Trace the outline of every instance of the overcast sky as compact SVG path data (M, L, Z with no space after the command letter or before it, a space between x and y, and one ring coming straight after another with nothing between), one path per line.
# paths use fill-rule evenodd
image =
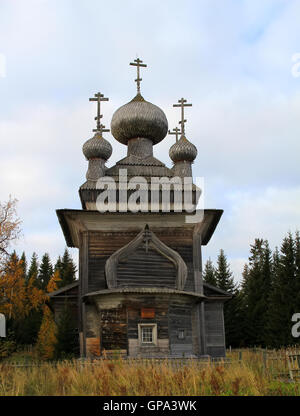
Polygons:
M280 244L285 234L300 228L300 76L300 54L300 29L299 24L300 4L299 0L138 0L85 0L0 0L0 201L8 200L9 194L18 199L18 213L22 220L23 236L16 247L18 252L25 250L29 257L34 250L40 255L47 251L54 260L65 249L65 241L55 213L56 208L81 208L78 193L79 186L84 182L87 165L81 149L84 142L93 135L95 108L87 99L99 90L111 99L103 105L104 123L109 128L112 112L135 96L135 70L127 64L138 56L149 65L142 75L142 93L144 98L157 105L166 113L170 129L177 125L179 114L171 105L183 96L194 105L187 110L186 136L198 147L198 156L193 167L194 176L205 177L205 207L225 209L211 242L204 249L204 261L210 256L215 261L220 248L224 248L237 280L249 253L249 246L257 237L268 239L272 248ZM174 140L170 136L154 147L154 155L171 167L168 150ZM106 132L114 150L108 166L125 156L126 148ZM74 248L71 253L78 259Z

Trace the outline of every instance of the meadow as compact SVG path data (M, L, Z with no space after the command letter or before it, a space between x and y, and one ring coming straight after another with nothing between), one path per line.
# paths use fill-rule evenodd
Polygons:
M244 395L267 396L290 395L300 396L300 383L291 381L288 377L287 362L283 359L268 357L261 352L254 352L250 350L228 352L226 360L215 362L183 359L175 360L127 360L116 358L108 360L74 360L55 362L38 362L29 355L25 355L16 365L16 357L0 362L0 396L26 396L30 395L53 396L70 396L85 395L108 396L129 395L138 396L151 395L218 396Z

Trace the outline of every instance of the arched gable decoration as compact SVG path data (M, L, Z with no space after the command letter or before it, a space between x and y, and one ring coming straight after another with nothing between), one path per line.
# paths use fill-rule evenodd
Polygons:
M109 289L116 288L117 286L117 269L119 261L125 261L130 255L134 253L141 244L145 243L146 249L150 246L163 256L173 263L177 271L176 282L176 289L183 291L187 276L187 267L181 256L175 251L166 245L150 230L147 224L144 229L131 241L126 245L118 250L110 256L106 263L105 269L107 285Z

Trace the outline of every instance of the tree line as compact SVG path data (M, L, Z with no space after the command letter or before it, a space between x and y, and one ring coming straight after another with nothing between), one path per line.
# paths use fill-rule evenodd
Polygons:
M76 278L76 267L67 249L66 248L64 254L58 258L53 266L48 252L43 255L40 262L35 252L32 256L28 266L25 252L19 257L15 251L3 261L0 276L0 312L4 313L7 319L7 331L9 341L19 346L26 345L35 345L38 355L42 358L58 358L75 352L78 341L78 335L76 331L76 323L66 303L64 310L56 324L49 302L49 293L74 282Z
M241 283L236 283L226 257L224 250L221 249L215 266L209 258L204 267L203 274L204 281L231 293L232 299L224 303L224 314L226 341L226 346L239 347L247 347L256 346L278 348L291 345L299 344L300 340L292 336L291 328L293 324L292 319L293 314L300 313L300 234L297 230L294 235L290 232L284 237L280 247L272 251L267 240L263 239L256 239L250 247L250 254L247 262L244 266Z
M67 249L62 256L59 256L55 263L52 263L49 254L45 253L39 262L38 255L34 252L28 264L25 252L19 257L15 251L10 251L11 245L20 237L21 223L16 210L17 200L10 197L8 201L0 204L0 313L6 314L8 339L0 342L0 358L18 346L27 345L35 345L35 349L41 358L64 358L78 353L78 329L67 303L59 317L58 322L55 323L49 300L49 293L74 282L76 278L76 267Z
M232 298L224 303L224 315L226 339L226 346L243 347L257 346L278 348L299 343L300 339L291 337L292 315L300 312L300 234L297 230L294 235L290 232L284 237L280 247L272 252L266 239L256 239L251 246L248 261L244 267L240 284L235 281L224 251L220 250L216 265L209 259L204 266L203 277L206 282L232 294ZM44 253L40 261L34 252L28 264L25 252L19 257L16 252L9 253L10 246L20 235L20 222L16 212L16 201L10 198L8 202L0 205L0 313L4 313L7 319L8 338L17 345L34 345L42 358L61 358L78 352L78 341L77 324L73 319L67 303L57 323L55 322L49 302L49 293L76 281L76 267L67 249L53 264L48 254Z

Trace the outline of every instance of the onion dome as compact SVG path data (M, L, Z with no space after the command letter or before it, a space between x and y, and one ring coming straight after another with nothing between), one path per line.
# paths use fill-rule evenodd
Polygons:
M102 136L100 132L96 132L94 136L90 139L85 142L82 148L84 156L89 160L90 159L101 159L108 160L112 153L112 147L110 143L105 139Z
M171 147L169 151L169 155L171 159L174 163L181 161L186 161L193 162L195 159L197 155L197 148L189 141L187 139L183 134L180 139L174 144Z
M113 115L111 123L111 132L115 139L121 143L127 145L129 140L135 138L147 138L152 140L153 144L156 144L163 140L167 133L168 129L168 121L163 111L157 106L147 101L138 93L133 100L119 108Z

